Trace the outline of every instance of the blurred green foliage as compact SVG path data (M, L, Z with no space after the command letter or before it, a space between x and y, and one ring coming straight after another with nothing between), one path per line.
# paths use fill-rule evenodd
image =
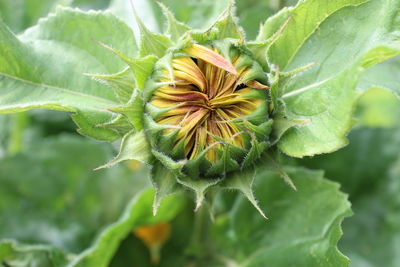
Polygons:
M78 136L70 117L61 112L35 111L9 116L0 115L0 239L0 266L34 267L63 266L71 262L77 266L105 266L110 262L111 267L134 266L151 266L148 252L142 241L130 233L135 226L165 221L172 223L172 235L162 252L162 266L196 266L196 247L191 243L195 220L190 202L178 195L179 201L167 201L156 218L150 212L153 193L149 188L147 176L148 170L144 167L134 172L126 164L95 172L94 168L107 162L116 153L111 145L97 142ZM340 236L339 225L344 216L350 215L345 194L338 192L338 184L322 179L323 175L341 184L343 191L349 194L354 216L344 222L344 235L340 244L341 249L352 260L350 267L375 266L396 267L400 265L399 249L400 245L400 155L400 107L398 98L383 87L399 93L398 58L371 68L364 76L358 87L367 91L360 98L354 123L356 127L349 136L350 144L335 153L302 159L295 163L313 169L322 169L326 172L288 168L300 192L293 191L274 175L259 175L256 180L259 185L256 192L261 205L272 219L266 223L245 199L227 191L216 196L214 224L208 229L211 233L206 241L210 245L202 256L203 266L211 261L217 266L241 263L246 266L285 266L300 264L304 266L345 266L347 260L336 251L334 245ZM5 22L15 33L20 33L53 10L57 4L80 7L86 9L104 9L109 7L135 27L128 1L52 0L0 0L0 15ZM258 25L284 6L294 5L296 1L274 1L238 0L237 7L240 22L250 39L255 38L258 32ZM226 2L212 0L190 1L164 0L165 4L173 10L177 18L193 26L204 26L204 16L211 22L223 8ZM163 15L156 3L137 0L138 11L154 12L160 19ZM161 31L165 24L161 20L146 22L155 30ZM313 256L318 255L327 261L321 265ZM218 257L209 255L217 251ZM330 201L319 202L322 198Z

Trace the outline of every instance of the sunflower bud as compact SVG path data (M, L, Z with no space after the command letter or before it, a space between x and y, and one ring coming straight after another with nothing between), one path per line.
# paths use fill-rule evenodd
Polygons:
M279 97L281 92L277 91L276 85L288 78L288 73L283 79L279 73L271 73L275 66L269 66L264 53L268 47L269 41L245 43L242 29L237 25L232 3L227 9L207 31L196 31L176 20L170 12L163 6L168 22L168 29L166 34L153 33L136 17L142 35L138 57L132 58L102 43L129 65L125 70L113 75L91 75L112 86L122 105L108 109L117 114L110 122L99 125L123 135L120 151L116 158L102 167L108 167L125 160L137 160L151 166L151 179L156 191L154 205L155 214L162 198L188 187L195 192L197 210L204 200L206 191L215 186L241 191L260 212L264 216L253 195L252 186L255 172L266 168L280 173L287 183L292 185L290 180L276 161L274 146L287 129L300 123L289 118Z
M153 76L159 87L150 89L152 92L146 104L147 122L145 126L153 145L153 150L160 152L176 161L185 161L184 171L192 176L196 173L204 177L224 175L228 172L238 170L248 163L246 159L249 155L253 139L262 142L267 140L270 127L268 113L268 86L264 84L267 80L260 66L248 55L233 47L229 50L229 58L224 58L216 47L193 44L183 50L175 52L168 68L161 69Z

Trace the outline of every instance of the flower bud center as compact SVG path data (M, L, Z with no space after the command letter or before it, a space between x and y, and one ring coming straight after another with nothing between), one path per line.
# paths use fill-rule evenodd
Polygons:
M222 143L226 142L242 149L245 145L241 129L235 120L254 113L261 104L262 100L253 96L252 91L257 90L247 86L241 82L248 71L247 67L236 68L239 57L231 63L212 50L201 48L209 54L195 58L191 57L180 57L172 60L173 77L165 81L170 84L161 87L156 90L151 101L152 105L169 110L156 119L156 123L176 126L165 131L166 134L176 131L177 125L179 129L176 139L176 145L184 145L184 156L188 159L194 159L204 151L207 159L211 162L216 162L221 155ZM250 82L258 84L260 90L267 88L255 81Z

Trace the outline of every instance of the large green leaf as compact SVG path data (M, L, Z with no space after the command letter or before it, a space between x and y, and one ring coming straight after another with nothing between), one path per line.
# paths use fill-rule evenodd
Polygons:
M0 17L2 17L4 21L13 31L18 33L35 24L39 18L44 17L58 5L66 5L75 6L86 9L96 9L105 8L109 4L110 0L99 0L95 1L89 0L67 0L69 1L61 0L12 0L14 1L6 0L0 0Z
M400 113L400 100L393 93L382 88L376 87L372 87L363 94L360 98L358 102L358 107L355 113L355 116L359 125L371 127L375 127L390 128L394 127L398 124Z
M393 92L400 98L400 79L397 77L400 72L400 58L397 57L390 60L383 62L372 67L365 72L362 77L359 84L360 88L365 90L374 87L379 87L387 89Z
M268 173L260 173L256 179L255 193L260 201L260 207L270 215L268 220L264 219L246 198L241 195L230 192L220 192L214 201L216 213L214 223L211 222L206 205L193 214L193 205L189 206L171 222L172 232L169 241L163 246L160 266L168 267L177 266L292 266L306 267L319 266L348 266L348 259L339 252L336 246L341 234L340 225L344 217L350 214L350 204L346 199L346 195L340 192L338 184L325 180L321 171L311 171L299 168L287 168L288 173L293 179L298 189L297 192L288 187L279 176ZM141 241L131 236L127 236L113 259L111 266L115 267L130 266L137 266L144 267L151 266L148 253Z
M46 15L59 1L57 0L34 0L28 1L18 0L14 1L4 0L0 0L0 15L4 21L12 30L16 32L20 32L30 26L36 23L39 18Z
M325 267L330 266L335 267L348 265L348 259L339 252L336 246L341 234L340 224L344 217L350 214L350 204L347 200L345 195L339 191L339 185L323 179L323 174L319 171L313 171L297 168L288 168L288 173L298 188L297 192L284 184L279 176L264 172L257 177L255 185L255 193L260 202L260 206L268 213L269 221L262 218L246 199L242 197L236 202L234 207L227 217L218 217L214 230L217 237L219 248L211 247L211 251L218 255L218 259L226 263L230 262L234 266L302 266L306 267L318 266Z
M0 22L0 113L16 112L36 108L44 108L76 112L74 119L81 128L80 132L100 139L111 140L118 136L115 132L102 128L95 128L97 124L103 123L112 117L111 112L106 111L105 108L114 105L117 101L112 89L83 75L84 72L110 73L117 72L123 68L124 64L119 59L96 43L96 41L112 45L117 49L132 57L136 52L135 40L131 31L124 23L108 12L93 12L85 13L75 10L60 8L56 13L24 33L19 39L15 36Z
M279 67L280 71L291 71L311 63L315 63L312 67L298 74L279 89L282 93L289 115L300 118L310 120L309 124L293 128L279 141L279 147L288 155L299 157L334 151L347 144L346 135L352 124L351 115L356 98L356 85L362 70L398 54L399 42L397 38L399 2L394 0L346 0L328 1L309 0L300 2L296 8L290 10L287 23L283 32L268 50L268 58L270 63Z
M400 265L400 259L398 255L398 246L400 239L400 232L398 226L400 222L400 200L398 194L400 187L400 161L398 148L400 144L400 128L368 128L364 127L354 130L350 135L350 145L343 149L329 155L315 157L300 162L311 168L326 168L327 176L343 184L343 190L349 193L355 215L344 223L343 228L345 233L340 245L345 254L349 256L353 267L378 266L394 267Z
M311 158L306 158L300 162L310 168L323 169L326 171L328 177L343 184L343 190L350 194L350 197L355 197L360 194L365 194L369 195L370 190L382 179L388 175L388 168L394 161L399 154L398 148L400 145L400 138L398 131L389 129L378 129L358 128L351 132L349 136L350 140L350 145L334 153L326 155L322 155Z
M387 165L390 171L385 175L377 177L380 181L374 186L370 188L370 193L354 200L353 208L356 216L345 222L344 227L345 235L341 243L341 247L352 260L351 267L380 266L395 267L400 265L400 258L398 253L400 241L400 230L398 226L400 225L400 199L398 193L400 189L400 156L397 161L391 166Z

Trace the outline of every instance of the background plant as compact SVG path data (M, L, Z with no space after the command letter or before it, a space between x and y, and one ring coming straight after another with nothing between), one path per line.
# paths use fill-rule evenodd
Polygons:
M340 223L350 212L349 203L337 184L328 180L324 176L341 183L344 191L349 193L355 215L345 221L341 250L351 258L353 266L398 266L396 247L398 243L398 182L399 176L398 141L398 99L381 88L388 89L398 95L398 58L379 63L398 54L398 1L361 1L333 1L328 4L317 1L301 1L297 7L285 9L264 24L257 38L260 42L278 30L280 25L287 21L286 27L268 50L269 58L284 73L314 63L313 67L288 79L280 79L275 88L285 88L283 97L290 115L294 118L312 122L294 128L284 135L278 147L287 155L298 157L330 152L347 145L346 136L351 126L350 145L335 153L297 160L287 159L285 170L293 180L298 190L294 191L270 172L259 172L255 182L255 195L271 220L265 221L244 198L232 192L218 192L213 203L214 223L210 224L203 210L194 215L192 201L181 194L166 198L155 218L151 213L153 194L146 178L149 170L128 164L97 172L90 171L112 157L112 147L73 134L75 126L64 113L39 111L0 116L2 153L0 172L2 193L0 234L4 239L0 246L1 265L12 266L125 266L129 261L135 266L148 266L150 258L142 241L130 233L136 227L168 221L172 226L172 235L162 249L161 266L195 264L199 266L236 264L240 266L346 266L349 261L336 248L340 235ZM135 56L135 36L130 28L108 12L83 12L66 8L58 10L47 19L15 37L3 24L0 31L1 63L0 111L7 113L42 107L74 112L72 116L81 133L103 139L115 140L115 133L91 126L108 120L111 115L104 108L114 96L110 88L86 77L82 73L114 73L123 69L125 64L92 40L108 44L130 56ZM177 18L194 27L205 27L214 20L227 3L164 1ZM42 2L34 8L21 2L20 15L8 16L18 1L4 1L0 4L3 19L15 32L19 33L53 8L56 1ZM238 0L238 13L251 41L256 34L252 13L256 9L266 11L259 19L263 21L283 6L274 2L251 3ZM141 18L151 30L161 32L164 26L161 9L151 1L136 1L135 5ZM127 3L114 1L109 8L138 31ZM62 3L90 9L91 3L81 1ZM326 173L304 169L304 165L311 169L325 169ZM106 8L108 3L104 2L94 8Z

